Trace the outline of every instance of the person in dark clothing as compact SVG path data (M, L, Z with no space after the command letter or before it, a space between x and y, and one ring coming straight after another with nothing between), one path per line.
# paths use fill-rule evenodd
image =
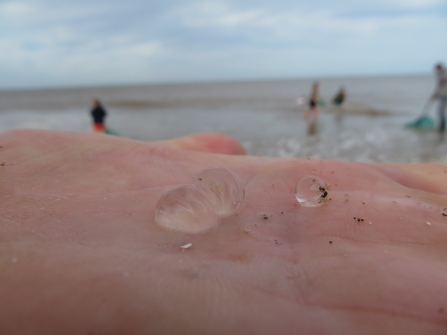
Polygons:
M303 116L306 121L309 115L313 115L313 118L312 123L316 123L318 120L318 115L319 111L318 107L319 101L319 82L315 82L313 85L311 94L308 102L309 106L309 108L305 113Z
M438 111L439 123L439 132L445 132L446 122L445 111L447 107L447 71L442 63L440 63L435 65L435 70L437 77L437 86L435 91L431 97L432 100L436 99L439 100L439 107Z
M106 129L104 121L107 114L106 110L103 107L100 101L96 99L92 101L92 108L91 113L93 120L93 131L98 132L104 133Z
M346 93L344 87L342 86L332 100L333 104L340 106L342 105L346 97Z

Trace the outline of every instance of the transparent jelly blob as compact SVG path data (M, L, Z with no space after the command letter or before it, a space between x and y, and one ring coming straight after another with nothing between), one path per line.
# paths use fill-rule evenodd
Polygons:
M223 167L206 169L198 173L194 182L194 185L203 192L211 208L220 216L226 216L235 213L241 205L245 195L245 190L238 176L232 171Z
M296 198L301 205L307 207L316 207L322 205L327 199L327 186L322 179L315 176L306 176L299 181L296 187L295 192Z
M155 220L158 225L171 230L176 230L188 233L200 233L215 227L219 222L219 217L209 205L207 200L203 192L193 185L183 185L169 191L161 197L156 207L155 216Z
M169 191L161 197L156 207L155 214L155 220L157 224L165 228L190 233L198 233L206 231L218 225L220 218L233 214L239 209L245 196L244 188L240 180L236 174L230 170L222 167L218 167L204 170L198 173L192 185L182 185Z

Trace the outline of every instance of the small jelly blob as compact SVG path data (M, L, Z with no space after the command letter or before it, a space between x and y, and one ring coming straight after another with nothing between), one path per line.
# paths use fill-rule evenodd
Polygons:
M210 229L216 226L219 221L219 217L208 205L207 200L202 192L193 185L183 185L167 192L162 196L157 205L155 213L155 220L159 226L172 230L176 230L189 233L199 233Z
M300 204L305 207L316 207L322 205L327 199L328 192L327 191L327 187L323 180L315 176L306 176L299 181L296 187L295 192L296 198Z
M236 174L230 170L222 167L218 167L204 170L198 173L193 184L189 185L182 185L169 191L161 197L156 207L155 214L155 220L158 225L171 230L176 230L188 233L200 233L216 227L221 218L235 213L240 207L245 195L244 187Z
M194 185L202 191L206 197L210 207L220 216L225 216L235 213L240 206L245 196L245 190L238 176L232 171L223 167L218 167L216 168L206 169L198 173L195 180Z

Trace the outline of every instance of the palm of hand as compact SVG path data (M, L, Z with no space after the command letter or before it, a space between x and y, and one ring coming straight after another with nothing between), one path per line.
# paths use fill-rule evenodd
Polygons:
M33 131L19 131L1 134L0 160L5 162L0 171L0 237L0 297L0 324L7 333L108 333L281 334L312 333L442 333L447 325L447 216L447 201L443 187L447 181L447 168L440 166L394 166L308 160L286 160L209 154L210 150L225 153L238 152L238 145L225 138L210 136L160 143L144 143L105 136ZM235 171L246 185L246 197L240 212L222 220L217 228L202 234L192 235L164 230L154 223L155 206L162 193L174 185L190 183L198 170L222 165ZM319 208L301 208L294 196L294 187L301 177L313 174L331 184L327 202ZM193 246L185 251L179 247L191 242Z

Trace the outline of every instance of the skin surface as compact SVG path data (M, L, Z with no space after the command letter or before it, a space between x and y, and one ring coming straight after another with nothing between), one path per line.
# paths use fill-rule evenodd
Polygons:
M447 215L447 167L440 165L386 165L300 159L272 159L245 156L239 143L225 135L207 134L163 142L148 143L98 134L22 130L0 133L0 203L0 328L2 334L447 334ZM156 202L172 186L191 183L199 170L217 166L226 167L236 172L245 185L246 197L239 213L223 219L216 229L200 234L187 234L164 230L153 221ZM316 175L330 185L327 203L317 208L302 208L295 199L294 187L306 175ZM192 242L188 250L179 247Z

